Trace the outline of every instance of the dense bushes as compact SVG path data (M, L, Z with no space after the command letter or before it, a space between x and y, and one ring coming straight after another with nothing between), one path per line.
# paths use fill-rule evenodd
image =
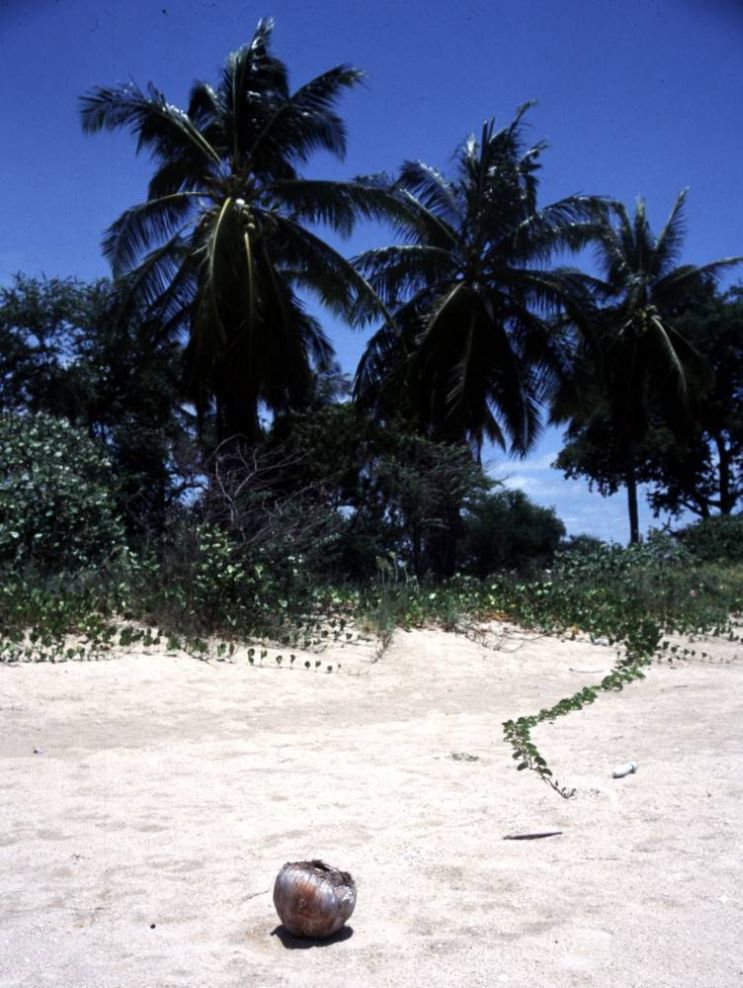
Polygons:
M56 636L72 631L99 634L97 622L121 617L161 628L172 634L282 637L292 624L340 599L380 629L432 620L456 627L461 615L504 616L531 627L554 631L579 629L620 642L637 654L656 647L661 628L723 627L729 612L743 605L741 570L717 564L741 562L741 518L712 519L689 528L678 538L654 532L644 543L626 548L583 537L558 545L565 529L553 512L536 506L520 491L488 491L489 481L462 451L403 434L374 440L341 463L344 478L316 478L289 443L248 450L237 444L224 446L205 466L201 490L192 504L178 506L158 539L135 553L127 544L116 511L109 464L99 445L64 421L45 415L0 415L0 559L6 570L0 597L0 623L17 635L30 626ZM450 538L459 556L459 576L447 581L431 581L433 565ZM374 552L375 570L354 579L352 548L365 540ZM461 529L446 524L462 511Z
M706 561L715 562L743 563L743 516L719 515L703 519L678 533L680 541L696 558Z
M126 528L128 540L141 543L162 530L168 513L189 485L196 458L196 443L188 427L189 417L181 405L178 381L181 349L177 341L129 307L119 308L117 291L107 279L87 284L73 279L33 279L17 274L9 286L0 286L0 412L41 413L68 421L71 426L103 443L115 477L116 508Z
M123 528L115 513L115 498L109 462L97 444L63 420L43 414L31 415L0 414L0 562L19 568L30 566L44 573L55 573L83 568L107 556L123 543Z
M524 572L533 572L550 564L561 540L565 534L565 526L552 510L535 505L521 490L507 490L480 496L469 508L465 516L465 530L462 553L466 569L481 578L495 572L512 569Z

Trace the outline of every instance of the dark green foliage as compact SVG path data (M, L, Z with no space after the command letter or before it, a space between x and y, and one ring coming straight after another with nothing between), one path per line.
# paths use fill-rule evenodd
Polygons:
M506 618L524 627L542 630L546 633L575 635L582 632L618 645L623 644L633 658L647 653L648 644L656 643L661 631L696 632L704 629L719 633L729 630L731 615L743 611L743 569L726 564L699 563L676 537L654 532L646 542L630 546L585 543L557 552L551 572L527 579L506 572L482 581L462 576L434 588L399 579L366 591L363 606L370 611L378 610L383 602L397 625L420 625L429 621L456 627L466 615L483 620Z
M617 544L596 546L584 545L557 554L550 575L525 583L500 580L496 584L506 596L505 609L519 622L528 626L541 625L547 630L572 628L607 637L614 641L630 641L649 615L657 627L694 627L696 595L700 578L688 569L689 555L673 537L654 533L648 541L624 548ZM706 602L708 606L712 595L710 586ZM728 616L721 613L715 619L726 620Z
M287 444L248 447L236 439L222 444L207 464L208 485L199 502L199 512L206 522L230 540L234 559L257 571L262 584L270 585L284 597L300 598L305 584L320 576L327 577L332 572L343 522L335 506L326 496L325 485L327 478L314 481L305 471L306 457Z
M32 279L18 273L9 285L0 288L0 406L3 411L41 411L75 421L81 404L87 400L88 383L85 374L78 374L74 364L74 355L81 345L83 337L89 337L104 317L109 293L107 283L102 281L88 285L69 279Z
M104 445L115 475L116 502L131 534L140 538L162 528L167 510L182 491L186 478L178 473L192 469L194 454L185 419L178 407L179 346L161 340L157 328L131 314L126 318L117 310L111 285L106 279L88 284L72 279L31 279L17 274L10 286L0 288L0 410L41 412L63 418Z
M678 264L683 237L683 208L686 193L679 194L665 225L656 237L650 229L644 201L639 199L632 218L623 205L616 202L595 229L595 242L604 280L593 282L593 303L574 307L571 316L578 333L571 380L561 380L553 396L552 421L569 423L567 438L573 441L588 437L588 448L579 449L577 458L567 454L563 461L568 472L597 471L587 474L600 483L623 484L627 490L631 542L639 541L637 494L641 448L651 428L654 413L677 437L687 431L692 420L692 392L710 387L708 368L682 328L680 316L719 272L739 262L741 258L727 258L699 266ZM594 430L611 438L604 452Z
M389 198L383 190L358 184L304 179L298 169L318 150L342 157L346 146L345 126L335 109L343 93L359 83L362 74L346 65L336 66L292 92L286 66L270 52L272 21L262 19L249 43L229 55L217 85L195 82L187 108L175 108L151 83L145 92L132 83L112 88L98 87L82 99L82 120L85 131L129 129L137 138L137 149L149 152L155 166L146 201L125 211L106 233L104 249L125 300L136 299L167 335L187 331L186 365L188 392L203 419L215 399L217 433L220 440L239 433L254 442L260 434L259 410L262 405L279 414L306 404L311 397L314 368L327 365L333 351L319 323L308 314L297 292L311 290L333 313L350 316L362 297L378 313L366 283L343 257L319 238L312 228L321 223L347 235L356 219L387 213Z
M597 537L583 533L576 536L571 536L563 540L560 546L561 557L565 559L572 556L582 558L600 551L604 548L605 544L603 540Z
M718 511L726 515L735 510L743 495L743 309L738 288L720 296L711 285L703 285L674 316L674 324L703 361L704 375L687 377L688 405L683 431L676 434L668 425L659 402L652 399L648 407L649 423L643 439L635 446L636 480L649 485L648 500L656 514L664 510L678 516L685 510L706 517ZM624 458L621 437L608 414L597 412L582 426L569 429L569 441L558 456L557 465L570 477L586 477L603 495L615 493L624 481Z
M677 315L679 329L701 355L708 370L711 384L706 388L696 389L691 396L691 420L683 435L678 437L651 434L642 468L654 487L648 499L655 510L666 510L676 514L685 508L704 517L717 511L729 515L743 499L743 300L741 288L735 288L723 295L709 289Z
M466 448L431 441L390 426L383 427L352 404L330 406L321 412L294 420L291 443L296 452L300 473L308 483L321 484L329 504L341 512L342 526L338 547L340 568L334 575L357 580L375 574L380 564L416 576L451 576L456 568L462 532L461 511L472 500L492 485Z
M530 572L549 566L565 532L565 527L553 510L536 505L520 490L506 490L480 496L470 504L464 518L464 534L462 552L465 568L481 578L502 570L516 570Z
M0 413L0 562L19 570L31 567L44 574L84 568L107 557L123 544L124 528L116 515L111 468L100 445L62 419L56 419L41 413L30 415Z
M581 248L591 236L594 220L604 207L595 197L572 197L541 207L537 203L539 160L544 144L527 147L523 133L525 105L508 126L497 132L492 120L484 125L479 141L473 135L456 151L454 175L450 180L425 163L406 161L396 179L379 180L403 209L396 223L404 239L403 244L367 251L356 262L394 316L372 337L357 372L356 393L365 403L387 417L401 417L430 438L480 448L486 439L523 455L532 447L540 425L540 403L545 385L561 372L562 354L548 319L585 294L584 280L576 271L544 267L557 252Z
M543 145L526 146L522 110L499 132L490 121L458 150L451 180L420 162L405 162L398 175L345 183L304 179L300 170L318 149L343 157L346 131L335 107L361 74L341 65L291 92L285 65L270 53L271 22L262 20L250 42L229 56L216 87L197 82L183 111L152 87L97 88L82 100L84 129L129 129L154 163L146 201L125 211L104 237L116 284L18 278L0 296L0 661L62 661L95 657L108 647L158 644L227 662L240 641L269 637L282 651L249 645L248 664L275 672L340 669L319 658L298 663L293 651L351 639L350 620L377 631L381 654L395 628L434 623L485 641L503 619L546 633L590 637L619 648L612 673L541 710L503 724L519 769L532 769L566 797L531 737L532 730L640 677L652 657L679 655L663 631L739 633L732 617L743 608L743 519L732 515L743 493L743 312L739 291L716 297L712 277L735 259L679 267L682 194L659 236L651 234L642 200L631 218L622 205L573 196L540 209L537 176ZM604 493L628 486L632 539L637 540L636 485L648 481L655 509L723 513L672 537L656 535L626 551L583 536L554 551L565 530L553 512L536 506L521 492L496 491L473 457L487 440L524 455L537 437L545 395L551 395L553 419L570 424L560 464L571 476L587 476ZM305 290L353 324L370 318L379 324L356 374L357 404L332 404L348 392L322 328L304 307ZM353 266L316 235L318 224L348 234L359 219L392 219L401 243L365 253ZM555 257L596 243L603 279L552 266Z
M376 464L376 483L387 509L388 521L396 535L397 551L402 559L408 561L410 571L418 577L432 575L437 578L451 577L456 570L461 550L462 526L461 511L472 499L485 491L491 484L465 448L430 441L419 437L402 434L395 437Z
M302 561L290 553L288 543L278 540L274 547L278 555L268 557L258 548L252 552L246 551L229 531L210 524L196 524L191 520L171 527L161 545L159 560L148 558L140 564L147 577L146 587L132 584L129 598L132 612L174 634L199 635L221 634L243 640L254 634L276 634L289 611L295 614L302 608L306 586L303 580ZM283 550L284 558L279 560L278 553Z
M734 563L743 564L743 515L720 515L706 518L678 532L678 537L685 548L696 558L711 563Z

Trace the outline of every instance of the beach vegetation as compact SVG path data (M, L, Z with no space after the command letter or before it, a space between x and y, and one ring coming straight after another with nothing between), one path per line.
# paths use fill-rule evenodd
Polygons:
M317 151L342 160L347 133L337 105L362 80L360 71L341 64L292 90L286 65L272 53L272 22L262 19L250 40L228 56L217 83L195 82L185 109L174 106L155 85L98 86L82 97L82 125L87 132L128 130L154 167L143 201L126 209L104 234L103 252L112 276L92 283L18 275L0 290L0 662L102 659L115 647L183 649L200 660L232 661L242 647L250 668L280 674L341 668L320 655L327 646L375 636L380 660L396 629L434 625L496 648L503 624L569 639L586 638L616 651L611 673L541 711L513 717L502 728L516 760L568 796L534 743L532 729L643 676L649 663L697 657L692 639L711 633L739 641L743 604L743 313L740 287L719 292L715 279L740 259L682 263L684 192L658 235L652 232L643 199L630 211L604 194L570 196L544 206L538 196L544 144L525 141L526 103L503 128L491 119L457 148L449 174L410 158L394 173L338 181L304 174ZM585 477L603 494L627 489L631 544L627 547L567 532L557 513L506 487L507 458L527 455L547 419L567 426L557 465L569 477ZM330 315L351 327L373 326L354 378L339 366L322 320ZM647 484L652 509L669 512L675 526L640 537L637 505L639 484ZM334 240L371 220L382 244L348 259ZM502 460L482 466L492 449Z

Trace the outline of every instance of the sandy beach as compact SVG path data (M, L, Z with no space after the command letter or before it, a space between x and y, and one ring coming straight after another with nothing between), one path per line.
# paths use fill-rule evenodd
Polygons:
M574 799L562 799L530 772L517 772L501 732L502 721L540 709L602 678L616 659L611 647L494 629L487 644L435 630L399 631L378 662L373 641L327 651L319 671L281 664L205 663L180 654L120 652L100 662L0 667L0 985L4 988L221 988L291 986L512 986L731 987L743 983L743 647L713 640L695 647L709 654L674 666L655 664L644 679L534 733L561 784L576 787ZM359 887L357 909L343 935L323 945L291 939L280 930L269 890L283 862L317 856L353 874ZM504 840L505 835L560 830L560 835L538 840ZM633 759L638 773L615 781L612 768Z

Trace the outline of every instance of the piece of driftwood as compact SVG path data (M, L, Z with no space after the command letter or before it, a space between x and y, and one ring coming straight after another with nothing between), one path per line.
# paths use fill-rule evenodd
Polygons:
M502 838L505 840L533 840L562 835L563 831L551 831L547 832L538 832L506 835Z

